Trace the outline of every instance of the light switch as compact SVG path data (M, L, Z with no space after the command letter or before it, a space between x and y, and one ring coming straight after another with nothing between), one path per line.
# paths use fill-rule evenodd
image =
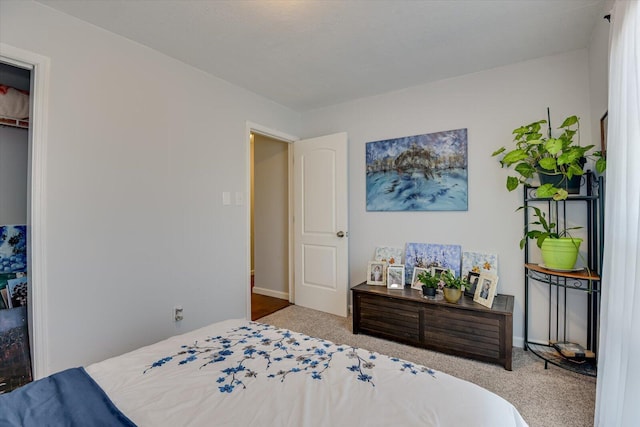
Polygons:
M236 192L235 195L235 204L239 206L244 204L244 194L241 192Z
M230 192L223 192L222 195L222 201L223 205L230 205L231 203L230 196Z

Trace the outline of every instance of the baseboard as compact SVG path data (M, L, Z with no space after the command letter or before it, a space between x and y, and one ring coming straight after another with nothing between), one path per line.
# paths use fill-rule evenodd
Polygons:
M523 337L515 337L514 335L512 343L514 347L523 348L524 348L524 341Z
M254 286L252 292L258 294L273 297L281 299L289 300L289 294L286 292L277 291L269 289L257 287L258 286Z

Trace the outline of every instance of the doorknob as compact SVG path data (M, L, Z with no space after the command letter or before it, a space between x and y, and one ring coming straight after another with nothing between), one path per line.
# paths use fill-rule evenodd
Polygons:
M337 232L337 237L341 238L345 237L345 232L341 231Z

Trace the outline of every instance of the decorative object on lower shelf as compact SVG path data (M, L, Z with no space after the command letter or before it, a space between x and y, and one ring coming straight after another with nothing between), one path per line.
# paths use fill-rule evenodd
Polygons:
M587 358L581 359L569 359L563 356L551 345L539 344L528 342L526 347L533 353L545 361L545 370L550 362L551 364L576 373L593 377L597 377L597 363L595 358L591 359Z
M552 346L563 356L568 359L574 360L578 360L591 359L595 358L595 353L589 350L583 348L580 344L568 342L551 342Z

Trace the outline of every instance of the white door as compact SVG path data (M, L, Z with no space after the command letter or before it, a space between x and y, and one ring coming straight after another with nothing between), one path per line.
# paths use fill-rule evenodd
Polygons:
M341 133L294 142L294 248L295 304L341 316L347 316L348 268L348 212L347 173L347 133Z

